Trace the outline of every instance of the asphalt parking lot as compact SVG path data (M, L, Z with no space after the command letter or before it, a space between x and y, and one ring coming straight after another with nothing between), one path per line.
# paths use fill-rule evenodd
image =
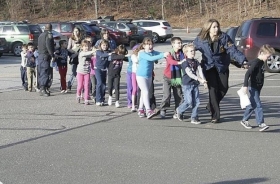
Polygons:
M280 74L266 73L265 84L261 96L266 123L271 127L265 132L259 132L257 127L249 131L239 124L244 111L240 108L239 101L236 91L242 86L245 70L230 66L229 90L221 105L221 124L209 124L210 116L204 108L208 99L207 91L200 87L201 103L199 110L201 125L190 124L189 111L185 114L187 118L182 122L172 118L172 110L171 108L166 119L156 117L151 120L140 118L135 113L131 113L126 107L125 80L125 67L123 71L121 86L121 99L122 109L111 106L98 107L94 105L77 104L75 100L75 91L65 94L60 94L58 72L54 72L54 80L51 97L41 97L35 92L24 92L20 85L20 59L10 55L4 55L0 59L0 183L7 184L28 184L32 183L41 184L97 183L104 184L110 183L114 184L151 183L167 184L174 183L202 183L207 184L234 183L269 183L274 184L280 182L280 141L280 97L279 93L280 83ZM155 85L157 104L161 102L162 92L162 77L165 61L161 60L155 67ZM176 32L177 36L181 36L185 42L190 41L195 37L195 33L186 34L184 30ZM167 51L171 48L169 40L163 44L157 44L154 50ZM252 116L250 123L255 126L254 116Z

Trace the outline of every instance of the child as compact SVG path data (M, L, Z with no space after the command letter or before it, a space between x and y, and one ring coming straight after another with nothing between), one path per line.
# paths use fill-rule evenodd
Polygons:
M22 85L25 91L29 90L27 89L28 87L27 80L26 65L26 59L27 61L26 57L27 49L27 44L23 44L22 46L21 57L21 65L20 69L21 75Z
M90 43L86 40L83 40L81 43L81 50L79 53L78 60L79 58L79 63L77 67L77 84L78 82L77 91L77 96L76 98L78 103L80 103L82 90L84 89L84 101L85 105L89 105L89 89L90 71L90 59L92 56L94 52L95 51L88 51L90 47Z
M139 47L141 50L141 46L144 50L139 51L137 48L138 51L134 53L139 55L138 56L138 67L136 73L136 77L138 85L141 91L141 95L139 105L139 109L138 111L139 117L144 117L144 111L143 106L145 106L147 119L149 119L156 115L156 113L152 110L151 110L149 98L149 90L152 84L152 73L154 66L154 62L158 60L168 56L168 52L164 53L158 52L153 50L153 42L151 38L145 37L141 45Z
M249 85L249 89L250 97L249 97L251 104L247 106L245 111L241 122L240 122L245 128L250 129L253 127L248 122L254 110L255 112L256 121L259 127L259 131L264 131L268 129L269 127L264 122L263 112L262 105L260 99L260 93L264 83L264 64L271 55L275 53L275 50L270 45L266 44L261 47L257 58L251 62L250 61L250 66L245 75L244 82L242 89L243 93L247 93L248 87Z
M31 92L32 92L33 86L33 76L37 77L36 76L35 71L36 65L34 53L34 48L33 43L28 43L27 46L28 51L27 51L26 55L27 61L26 65L27 71L28 87L28 91ZM36 86L35 83L34 86Z
M96 101L96 83L95 70L96 58L97 57L93 56L91 57L90 70L90 74L91 88L91 92L93 103L97 102ZM93 50L96 50L95 46L94 48L93 46Z
M124 58L127 53L127 50L124 45L119 45L111 55L110 58L109 56L110 62L108 68L108 90L109 96L108 101L108 105L112 105L112 96L113 86L114 84L115 94L115 101L116 99L115 105L117 108L120 107L119 100L119 93L121 72Z
M107 72L108 64L109 64L108 57L112 54L110 53L109 52L109 42L106 40L101 40L97 50L96 51L96 58L95 71L95 75L97 83L96 88L96 105L99 106L103 106L104 104L105 99L106 81Z
M132 100L132 95L134 95L134 99L135 98L135 94L133 94L133 81L132 82L133 78L132 79L133 71L133 63L132 58L130 55L128 58L128 64L126 77L127 87L127 107L133 112L135 112L135 99L134 100L134 106L131 104L133 103ZM133 51L134 50L136 49L132 49L136 46L137 42L134 40L133 39L130 43L130 47ZM134 75L136 71L135 69L134 73ZM135 76L135 80L136 82L136 78Z
M195 48L193 44L188 44L183 47L183 53L185 54L186 58L182 64L182 75L183 73L182 81L182 85L184 100L179 106L176 110L178 120L181 121L183 120L183 114L188 108L192 108L191 121L192 124L200 124L201 122L199 121L198 114L198 107L200 103L199 94L199 83L205 84L204 85L205 89L207 86L207 82L204 77L202 69L199 62L195 59L194 60L195 54Z
M55 52L57 65L60 76L61 89L61 93L65 93L69 92L67 90L66 78L67 72L67 60L69 55L72 58L76 57L77 54L73 54L69 51L67 49L67 41L65 40L60 40L59 43L59 47Z
M132 72L131 77L132 87L131 102L132 102L131 105L131 112L136 112L136 103L138 88L136 77L136 73L138 65L138 58L136 54L132 54L130 58L131 58L132 64ZM139 43L138 45L136 45L131 49L134 51L139 47ZM138 95L139 97L140 99L140 95Z
M39 80L39 74L38 67L39 69L38 64L38 57L39 55L38 48L39 47L35 48L34 53L33 53L35 58L36 68L35 67L36 81L36 86L34 87L36 91L36 92L40 92L39 88L40 90L40 88L38 80L39 82L38 78Z
M172 90L175 103L175 108L173 118L175 119L177 118L176 109L179 105L181 103L183 96L182 98L181 78L182 78L181 73L181 68L180 64L183 62L179 62L184 59L184 55L181 49L182 47L182 41L180 37L173 37L171 40L172 47L171 54L166 59L166 66L164 70L163 81L163 95L162 102L160 106L160 112L161 118L165 118L166 114L166 109L164 108L170 107L171 94L171 90Z

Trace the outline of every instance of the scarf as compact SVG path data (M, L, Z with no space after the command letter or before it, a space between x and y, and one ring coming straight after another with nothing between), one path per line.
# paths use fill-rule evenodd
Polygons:
M170 66L171 74L171 86L178 86L182 84L182 80L181 67L180 65L172 65ZM180 54L178 55L177 56L175 52L172 48L171 52L171 56L172 54L173 59L179 62L179 61L184 59L184 55L181 51L177 52Z

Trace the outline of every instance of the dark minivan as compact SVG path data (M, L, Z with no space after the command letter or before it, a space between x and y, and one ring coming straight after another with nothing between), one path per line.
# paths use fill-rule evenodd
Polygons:
M265 44L269 44L275 49L276 53L269 58L265 65L266 71L274 73L280 72L280 18L262 17L264 18L256 18L249 20L244 21L239 28L236 35L235 40L235 44L239 50L243 52L246 57L249 61L257 58L260 47Z

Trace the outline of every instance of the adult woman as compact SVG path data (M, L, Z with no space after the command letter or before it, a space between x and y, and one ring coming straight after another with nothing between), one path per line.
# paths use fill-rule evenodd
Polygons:
M68 44L67 49L72 50L76 52L78 52L79 51L81 42L83 38L82 34L79 28L75 27L71 36L68 41ZM79 62L78 61L78 56L74 58L73 58L70 63L72 65L71 69L72 73L68 82L68 90L71 90L74 80L77 74L76 69L77 71L77 66Z
M95 46L97 49L101 41L101 40L105 39L104 40L108 41L109 45L109 50L113 51L114 50L117 48L116 42L112 39L109 37L109 33L107 29L103 28L100 33L101 37L102 38L95 43Z
M238 63L242 65L246 59L244 55L239 51L237 49L233 42L227 34L221 31L219 22L214 19L209 19L204 25L194 42L196 49L202 53L202 59L201 64L204 70L204 73L208 84L209 92L209 101L206 108L210 113L212 118L211 122L215 123L219 122L220 118L220 102L228 91L228 80L229 74L230 56L232 56Z

